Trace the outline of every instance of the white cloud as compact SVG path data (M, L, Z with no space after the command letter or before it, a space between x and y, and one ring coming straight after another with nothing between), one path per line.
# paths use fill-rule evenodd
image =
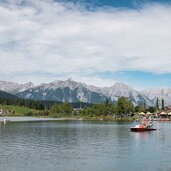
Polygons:
M0 76L4 79L15 79L16 81L35 80L36 82L49 81L60 78L73 77L73 79L79 79L89 83L98 82L98 84L103 84L104 80L96 73L124 71L142 71L156 73L171 73L171 10L171 6L157 5L146 5L140 10L114 10L101 9L90 12L80 6L74 6L73 4L55 3L53 1L39 0L35 1L31 0L27 0L23 6L20 5L22 1L16 1L0 4ZM106 85L114 81L105 79Z

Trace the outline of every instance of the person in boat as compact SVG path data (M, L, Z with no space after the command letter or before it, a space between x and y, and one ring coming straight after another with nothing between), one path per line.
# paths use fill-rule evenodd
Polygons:
M152 126L151 122L141 122L140 124L135 126L135 128L150 128Z
M152 127L152 123L150 122L146 122L145 125L146 128L148 128Z
M144 128L144 127L140 122L140 124L135 126L135 128Z

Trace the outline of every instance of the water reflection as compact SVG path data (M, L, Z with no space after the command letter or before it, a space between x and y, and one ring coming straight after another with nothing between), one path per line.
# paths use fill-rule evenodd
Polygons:
M86 171L92 171L96 170L101 171L105 170L110 171L117 170L121 171L130 170L132 171L141 169L149 171L158 170L170 170L171 140L171 136L169 132L171 129L171 123L156 123L160 128L158 131L138 133L129 131L129 127L133 124L125 123L103 122L65 121L60 121L52 122L42 121L40 122L12 122L6 125L0 125L0 171L28 171L32 170L39 171L52 171L56 170L61 171L73 171L77 170Z

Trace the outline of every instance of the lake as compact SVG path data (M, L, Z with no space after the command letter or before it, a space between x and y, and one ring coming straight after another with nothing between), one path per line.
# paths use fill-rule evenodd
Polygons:
M129 131L129 127L137 123L122 123L99 121L42 121L28 122L10 122L5 125L1 123L0 126L0 171L135 171L139 170L144 171L171 171L171 123L163 123L155 122L155 126L159 130L152 132L148 132L138 133Z

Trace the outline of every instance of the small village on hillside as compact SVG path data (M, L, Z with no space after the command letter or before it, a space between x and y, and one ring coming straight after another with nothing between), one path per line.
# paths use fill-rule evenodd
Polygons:
M0 116L9 115L15 114L15 111L14 110L10 111L12 110L3 109L0 109Z

